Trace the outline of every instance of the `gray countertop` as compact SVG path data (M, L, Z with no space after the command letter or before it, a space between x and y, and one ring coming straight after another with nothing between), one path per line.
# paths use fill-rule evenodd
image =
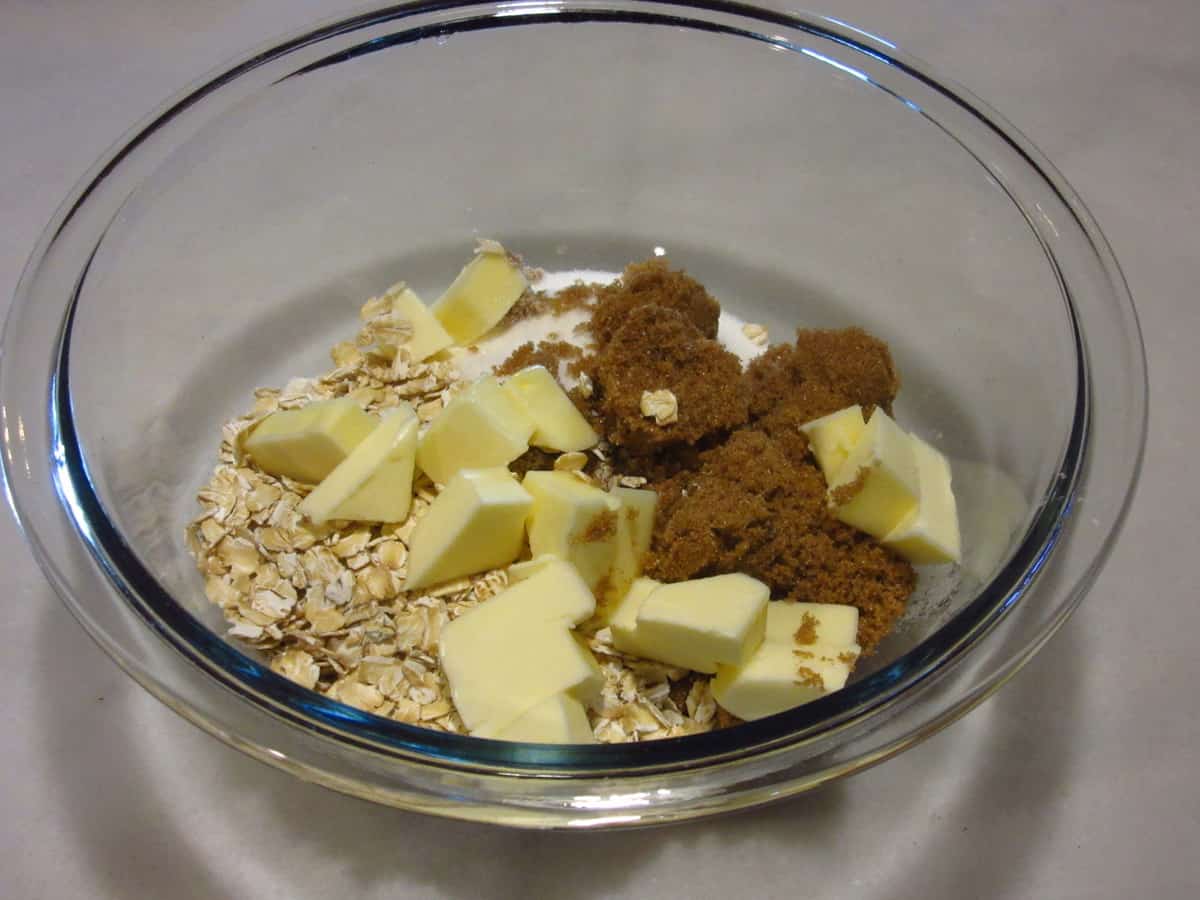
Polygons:
M1151 372L1151 430L1143 480L1121 541L1081 611L1012 685L949 730L882 766L807 797L746 814L651 832L537 836L445 822L376 807L308 785L247 759L190 726L143 692L95 647L58 602L25 550L9 514L0 515L0 559L8 586L0 618L11 641L0 659L6 685L0 741L0 894L6 897L247 897L672 896L1100 898L1200 896L1200 726L1197 586L1193 572L1200 512L1187 448L1200 440L1195 408L1200 322L1194 267L1200 197L1200 4L1192 0L1012 0L1008 2L825 0L820 10L887 36L992 103L1044 150L1084 197L1114 245L1141 313ZM0 295L5 306L35 238L74 181L128 126L165 97L248 44L355 5L334 0L211 0L207 2L0 0Z

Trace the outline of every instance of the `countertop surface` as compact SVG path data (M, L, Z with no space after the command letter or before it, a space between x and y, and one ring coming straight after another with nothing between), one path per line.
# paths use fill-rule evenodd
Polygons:
M1121 260L1141 316L1151 376L1151 428L1142 483L1121 540L1081 611L1012 684L949 730L882 766L811 795L755 812L648 832L578 835L531 835L430 819L369 805L301 782L242 756L184 722L140 689L91 643L46 585L7 513L0 515L0 564L5 575L2 728L0 735L0 895L7 897L624 897L807 897L1186 898L1200 896L1200 653L1200 606L1193 567L1200 514L1190 450L1200 438L1195 408L1200 320L1196 289L1200 140L1200 5L1193 0L1012 0L1002 3L956 0L825 0L820 10L886 36L983 97L1039 145L1085 198ZM125 129L161 100L231 55L267 37L355 7L333 0L170 0L0 0L0 293L5 307L37 236L73 182Z

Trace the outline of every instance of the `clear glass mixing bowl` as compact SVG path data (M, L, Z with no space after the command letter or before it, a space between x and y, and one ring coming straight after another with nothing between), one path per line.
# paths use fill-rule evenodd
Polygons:
M574 0L566 2L430 3L378 8L259 49L193 86L138 126L85 177L51 222L25 271L5 330L1 370L4 466L12 503L42 568L82 624L129 674L178 712L243 751L306 779L372 800L450 816L530 826L590 827L661 822L782 798L883 760L942 727L994 691L1037 651L1076 607L1109 551L1137 477L1145 429L1145 365L1134 309L1108 245L1074 193L1028 141L981 103L874 36L834 20L731 4ZM478 236L498 237L541 266L615 270L662 247L734 311L784 337L796 326L860 325L889 341L905 381L897 417L953 455L969 561L951 577L926 576L904 624L846 690L782 715L708 735L622 746L527 746L432 733L360 712L293 685L223 638L221 616L207 602L181 535L213 457L220 422L245 408L252 388L323 369L325 348L351 330L358 303L401 277L433 296Z

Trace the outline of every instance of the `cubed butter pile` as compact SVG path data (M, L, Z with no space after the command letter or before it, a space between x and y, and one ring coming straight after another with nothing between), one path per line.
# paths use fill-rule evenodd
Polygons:
M598 487L585 483L570 472L550 471L530 471L524 476L523 485L533 498L529 524L529 543L532 556L549 555L564 559L573 564L592 590L596 590L605 576L611 569L615 559L618 516L621 508L620 501Z
M493 376L484 376L456 394L434 419L420 439L417 455L417 464L433 481L445 485L459 469L505 466L527 451L535 426L523 404L502 387L498 379Z
M524 542L525 522L533 499L505 467L487 469L462 469L454 476L418 521L409 539L409 559L405 590L414 590L508 564L520 554Z
M860 406L852 406L803 425L813 453L827 478L831 508L838 519L870 534L915 564L938 564L961 560L960 535L949 464L942 454L916 436L906 433L878 406L864 423Z
M484 376L456 394L430 424L420 441L417 457L418 466L435 482L445 483L460 469L506 465L525 453L531 445L562 452L587 449L598 441L598 436L548 371L540 366L521 370L502 384L495 376Z
M747 660L762 640L770 591L761 581L742 574L727 574L669 584L656 585L643 579L626 596L613 615L613 620L622 623L612 628L614 645L619 649L701 673L715 673L720 664L739 664Z
M573 564L592 590L607 603L623 596L634 579L640 574L642 562L649 549L657 499L654 491L617 487L608 493L568 472L552 471L529 471L522 482L534 499L528 523L529 547L534 558L545 556L563 559Z
M386 341L380 341L380 349L388 356L394 356L400 349L407 353L410 360L420 362L451 346L455 341L413 290L402 282L395 285L386 292L383 299L391 319L397 326L392 333L397 336L394 344Z
M376 419L365 412L352 399L341 398L311 403L301 408L275 412L256 425L242 441L240 449L266 472L309 484L316 484L332 472L375 427Z
M523 408L535 427L529 443L543 449L561 452L582 451L595 445L600 440L598 435L562 389L552 374L544 366L531 366L512 375L505 383L504 388Z
M858 611L850 605L768 602L768 586L746 575L730 574L664 585L648 578L638 578L607 618L614 646L623 652L704 673L717 673L712 683L713 696L721 706L742 719L767 717L843 688L861 651L856 643Z
M484 240L480 242L476 255L464 268L445 292L432 306L432 313L457 344L466 345L480 337L496 326L528 286L520 267L498 242Z
M704 673L714 673L721 663L739 664L749 657L762 639L769 594L766 585L746 575L730 574L664 585L649 578L638 578L609 614L608 621L614 646L623 652Z
M468 729L477 736L537 742L589 742L594 739L586 720L585 705L596 700L604 679L591 651L571 630L594 613L595 598L572 565L552 559L532 575L445 625L440 640L440 657L457 711Z
M584 704L571 693L559 693L536 704L506 726L489 731L485 730L477 731L477 735L502 740L533 743L595 743L594 737Z
M332 519L391 522L403 521L408 515L411 504L418 421L410 404L402 403L382 419L319 484L299 505L298 510L318 524Z
M825 476L827 483L832 483L861 437L866 426L861 406L856 404L807 423L801 429L807 436L813 453Z
M768 605L763 640L742 664L719 666L711 685L714 698L722 707L740 718L749 720L769 716L808 702L843 688L861 652L856 639L859 612L852 606L775 601Z
M650 549L659 495L654 490L614 487L610 493L621 504L618 514L615 552L603 599L607 607L623 598L641 573L644 561Z

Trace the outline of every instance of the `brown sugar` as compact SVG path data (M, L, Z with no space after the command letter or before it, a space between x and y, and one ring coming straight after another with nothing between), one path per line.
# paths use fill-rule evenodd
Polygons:
M537 470L553 470L558 454L535 447L529 447L526 452L510 463L508 467L519 479L523 479L527 472Z
M716 710L716 728L721 729L734 727L743 723L743 720L729 712L722 707L718 706Z
M543 366L557 376L561 363L575 360L582 356L583 352L578 346L561 340L552 341L528 342L517 347L494 371L499 375L511 375L527 367L538 365Z
M796 672L797 676L795 682L797 685L818 690L822 690L824 686L824 679L816 672L804 665L803 660L808 657L797 653L801 660L798 665Z
M578 535L576 542L582 544L594 543L605 540L615 535L618 523L616 513L611 510L605 510L589 521L584 531Z
M802 617L801 625L794 634L794 639L797 644L806 645L815 644L818 636L817 627L817 618L806 612Z
M899 387L899 380L887 345L857 327L839 330L798 330L795 344L774 346L751 363L745 374L751 400L751 415L756 418L772 415L784 407L805 422L857 403L867 407L881 406L888 414Z
M841 507L848 503L861 492L865 485L869 473L868 469L864 468L859 470L855 478L849 482L830 490L830 498L832 505Z
M783 403L758 418L754 423L754 428L770 437L787 458L795 464L801 464L808 461L808 438L799 428L814 418L810 413L811 407L802 400L792 403Z
M813 462L792 460L768 435L748 428L734 433L726 442L702 454L700 469L681 473L659 486L660 505L648 575L667 582L739 571L768 583L774 599L853 605L860 610L859 642L867 653L890 631L903 611L916 579L912 566L868 536L832 518L826 507L824 478Z
M703 337L716 339L721 307L701 284L681 270L672 270L665 259L656 258L627 266L619 279L612 284L596 288L597 302L589 326L598 347L607 344L627 320L633 310L649 305L664 307L680 313L698 329Z
M729 430L747 421L748 402L739 359L715 341L707 338L679 311L650 304L629 310L622 324L597 354L590 368L595 389L592 404L600 415L606 437L614 444L640 452L695 443L711 435ZM677 405L676 420L662 426L642 412L643 393L669 390Z
M510 308L497 326L497 330L504 330L522 321L548 314L551 310L550 296L541 291L526 291Z
M555 293L551 299L552 311L556 314L561 314L574 310L589 307L595 302L598 288L597 284L578 281Z
M597 286L578 282L551 294L541 291L527 290L511 307L497 326L497 330L502 331L522 321L546 315L558 315L573 310L588 307L595 301Z

